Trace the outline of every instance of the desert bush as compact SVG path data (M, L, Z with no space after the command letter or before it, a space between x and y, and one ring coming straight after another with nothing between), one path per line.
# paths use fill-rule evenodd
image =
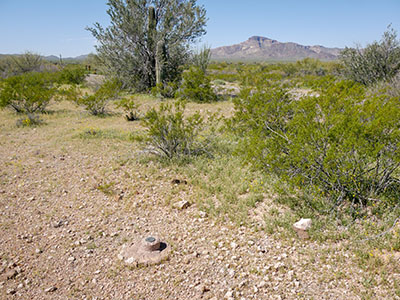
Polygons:
M151 89L151 91L152 95L156 97L165 98L174 98L179 86L176 80L171 82L160 83Z
M204 127L204 123L203 119L198 112L188 117L184 117L185 105L184 101L177 101L173 104L161 103L158 110L154 108L148 111L143 121L144 126L147 128L147 136L146 141L154 152L169 159L177 157L196 155L207 152L207 143L200 141L200 133Z
M192 59L192 63L193 65L201 70L206 74L209 63L210 65L211 55L211 51L210 47L206 46L203 46L202 48L193 54Z
M52 74L46 73L31 72L16 76L13 76L3 80L0 84L0 107L4 107L9 106L17 112L20 113L28 113L43 112L50 101L57 93L57 89L54 84L54 78Z
M348 78L365 85L371 85L379 81L383 80L387 81L394 77L400 70L400 42L397 38L397 32L389 26L387 31L384 33L380 42L376 41L368 45L363 50L359 47L355 48L346 48L342 51L340 60L344 66L344 75Z
M100 85L93 88L94 90L93 94L86 93L84 96L76 98L75 101L77 105L82 106L91 114L97 116L106 114L106 109L107 105L110 101L118 98L120 93L121 88L121 84L116 80L108 80Z
M83 83L84 80L86 75L86 72L84 67L80 65L67 65L58 73L59 79L58 77L59 83L66 84L79 84Z
M139 118L140 118L138 109L139 105L135 102L135 97L133 96L129 96L131 97L125 97L120 100L116 103L116 107L118 108L122 108L125 114L125 117L127 121L132 121L139 120Z
M318 97L304 97L299 100L293 100L281 86L261 86L243 89L240 97L234 100L236 111L233 120L235 130L242 134L241 143L241 151L253 166L275 173L288 182L314 196L327 198L332 208L347 203L360 207L381 201L397 205L400 194L399 168L400 164L400 103L397 98L393 98L383 95L375 95L367 96L363 87L351 81L331 82Z
M177 93L177 96L181 97L182 99L186 99L191 100L197 102L210 102L216 100L216 96L211 86L210 80L207 76L203 71L203 70L197 67L191 67L188 71L184 72L182 84L180 88Z
M43 122L38 115L27 113L27 115L25 117L18 119L16 125L19 127L30 127L37 126L43 124Z

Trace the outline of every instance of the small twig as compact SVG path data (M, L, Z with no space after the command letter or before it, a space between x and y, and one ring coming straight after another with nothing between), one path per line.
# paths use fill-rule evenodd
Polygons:
M400 217L398 217L394 222L392 226L387 230L377 235L375 235L371 237L364 239L361 241L366 241L378 238L387 234L391 231L393 230L397 223L400 219Z

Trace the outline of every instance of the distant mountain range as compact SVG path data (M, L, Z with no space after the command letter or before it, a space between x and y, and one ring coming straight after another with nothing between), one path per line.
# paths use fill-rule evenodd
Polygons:
M246 41L235 45L219 47L211 50L211 58L215 60L242 61L293 61L306 58L313 58L323 60L336 60L342 49L338 48L329 48L321 46L306 46L291 42L284 43L264 37L258 36L252 36Z
M62 60L65 61L81 61L85 60L88 56L89 55L79 55L81 56L73 57L65 57L67 58L62 57ZM48 61L55 62L59 61L60 59L61 58L54 55L50 55L52 56L44 56L43 58Z
M344 49L338 48L328 48L320 45L312 46L306 46L291 42L281 42L261 36L251 36L248 40L238 44L211 49L211 59L219 61L294 61L306 58L313 58L326 61L338 59L339 54ZM82 55L75 57L61 58L66 62L80 62L86 59L89 55ZM46 60L53 62L58 62L60 58L54 55L42 57ZM5 55L0 53L0 58Z
M72 61L80 62L85 60L88 56L88 54L84 55L82 55L75 57L65 57L67 58L62 57L62 60L68 62L74 62ZM58 62L60 59L60 57L53 55L49 55L51 56L43 56L43 60L44 59L51 62ZM0 54L0 58L8 56L17 56L21 54Z

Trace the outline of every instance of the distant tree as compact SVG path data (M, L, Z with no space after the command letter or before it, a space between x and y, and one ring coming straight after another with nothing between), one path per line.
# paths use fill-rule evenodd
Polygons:
M189 45L201 36L205 34L206 12L202 6L196 5L196 0L109 0L108 4L109 8L107 12L111 19L111 25L104 29L99 23L95 23L93 28L87 28L99 42L97 48L98 56L111 72L121 80L125 86L134 88L138 91L146 90L159 84L173 81L178 78L182 71L180 67L189 61L190 55Z
M194 66L199 68L204 72L202 73L206 73L207 69L211 59L211 50L209 46L204 45L201 49L194 53L192 58L192 62Z
M0 77L6 77L13 76L34 71L38 72L42 71L46 68L44 67L45 63L42 57L38 54L28 51L23 54L19 55L10 55L5 57L0 60Z
M394 77L400 70L400 42L397 38L397 32L390 26L388 26L388 30L384 33L380 42L376 41L368 45L363 49L359 47L355 48L346 48L342 51L340 59L344 67L344 74L348 78L365 85L370 85L381 80L388 80Z

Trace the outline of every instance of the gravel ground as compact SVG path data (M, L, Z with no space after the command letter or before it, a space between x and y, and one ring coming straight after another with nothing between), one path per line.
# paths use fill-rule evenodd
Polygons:
M71 138L75 122L68 128L54 130L54 115L45 128L16 128L1 120L0 142L0 299L363 299L362 292L369 292L373 299L396 299L394 291L387 290L382 284L366 285L363 272L354 261L354 255L340 244L323 244L294 238L282 240L251 227L242 227L209 217L199 211L195 204L184 210L176 209L164 199L171 189L179 192L178 200L191 200L192 188L190 181L182 187L171 182L177 174L152 162L142 163L128 143L97 140L82 140ZM117 257L122 245L150 235L157 235L171 247L170 258L157 266L125 266ZM126 164L122 162L125 157L130 158Z

